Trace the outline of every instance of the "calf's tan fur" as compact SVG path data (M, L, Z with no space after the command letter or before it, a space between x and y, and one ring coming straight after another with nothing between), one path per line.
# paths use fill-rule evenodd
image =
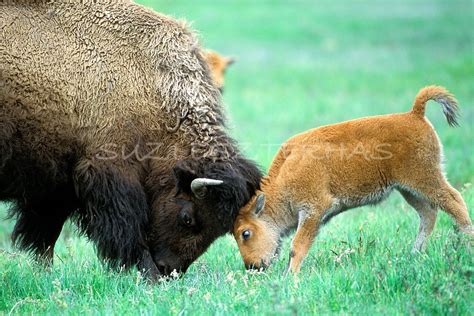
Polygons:
M298 272L302 261L307 254L320 226L336 215L351 208L380 202L394 189L398 190L409 204L417 211L420 217L419 231L413 249L414 253L422 250L435 224L438 208L442 209L454 218L460 230L472 236L474 232L466 205L458 191L449 184L443 173L441 144L431 124L424 116L426 101L433 100L440 103L450 126L457 124L457 101L444 87L428 86L419 91L411 112L363 118L313 129L292 137L282 146L272 162L268 175L262 179L261 188L245 207L241 209L234 225L234 235L246 266L257 268L267 266L275 255L281 236L291 229L298 227L291 247L289 269L294 273Z

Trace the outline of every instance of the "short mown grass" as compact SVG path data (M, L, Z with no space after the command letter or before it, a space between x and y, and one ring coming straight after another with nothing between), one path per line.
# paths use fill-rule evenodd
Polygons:
M447 175L454 186L460 189L473 218L474 188L469 184L474 182L474 110L473 7L471 1L349 1L252 1L248 0L198 1L141 1L158 11L191 21L205 46L239 58L227 74L224 99L229 115L229 127L247 155L266 168L281 143L293 134L321 125L363 116L408 111L418 90L426 84L443 84L457 96L462 113L459 128L449 128L437 104L430 102L427 113L444 145ZM442 211L426 252L415 256L409 254L418 229L418 215L396 193L380 205L353 210L336 218L321 231L298 277L284 276L290 239L285 240L280 260L264 273L249 273L245 271L234 240L229 235L219 239L190 268L182 278L151 285L146 283L137 271L109 271L97 259L92 245L84 238L78 237L71 223L65 228L56 249L55 266L49 271L39 266L26 254L13 249L9 238L14 222L6 220L0 222L0 314L142 314L146 315L257 314L439 314L472 315L474 308L474 268L472 240L456 232L451 219ZM0 208L0 216L7 216L5 205Z

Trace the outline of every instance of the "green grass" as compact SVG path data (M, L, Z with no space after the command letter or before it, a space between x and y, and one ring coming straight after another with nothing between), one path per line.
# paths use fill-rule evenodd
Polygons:
M474 188L468 184L474 182L474 112L473 5L471 1L367 1L245 1L241 0L205 1L140 1L162 12L192 21L205 46L239 58L227 74L224 99L229 113L229 126L247 154L266 168L281 142L294 134L316 126L364 116L405 111L409 109L419 88L432 83L444 85L457 96L462 111L461 128L449 128L438 105L430 102L427 113L444 145L448 178L462 192L473 218ZM474 308L474 262L472 258L472 242L456 233L450 218L442 212L425 254L414 257L409 254L417 232L418 220L416 213L395 193L390 199L375 207L367 207L341 215L323 229L304 264L299 279L282 275L286 265L289 239L285 241L280 260L265 273L245 273L236 245L231 236L222 237L192 265L185 276L177 280L151 285L144 283L137 271L110 272L100 264L90 243L76 236L72 225L65 229L57 246L55 264L51 271L45 271L24 254L12 248L9 238L13 225L11 221L0 221L0 314L140 314L151 315L182 314L348 314L445 314L472 315ZM1 207L0 215L6 214L5 207Z

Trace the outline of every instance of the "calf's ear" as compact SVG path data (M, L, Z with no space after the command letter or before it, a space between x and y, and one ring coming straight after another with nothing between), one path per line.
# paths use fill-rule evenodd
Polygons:
M263 193L258 194L258 195L256 199L256 203L255 214L256 215L258 216L259 214L263 209L265 205L265 194Z
M237 58L231 57L226 57L226 67L227 67L235 63L236 59Z

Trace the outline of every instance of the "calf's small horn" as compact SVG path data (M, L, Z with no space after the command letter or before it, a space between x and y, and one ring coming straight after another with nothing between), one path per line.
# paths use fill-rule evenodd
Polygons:
M204 198L207 188L207 186L214 186L222 184L223 182L222 180L218 180L206 178L195 178L191 183L191 189L194 195L198 198Z

